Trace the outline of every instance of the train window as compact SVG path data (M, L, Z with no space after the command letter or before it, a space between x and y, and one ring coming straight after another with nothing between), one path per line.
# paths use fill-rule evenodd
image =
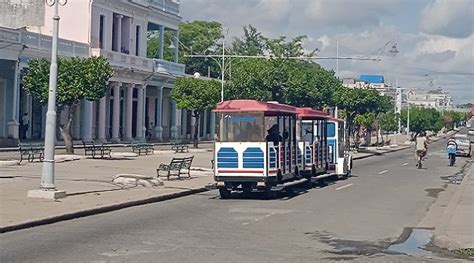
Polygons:
M219 115L219 135L218 140L221 142L260 142L264 141L263 120L263 115L256 113L224 113Z
M302 130L305 131L302 128L302 124L303 124L301 120L297 120L296 123L295 130L296 128L296 139L297 141L301 141L302 137ZM303 135L305 135L304 133Z
M330 122L328 123L327 124L327 137L335 137L336 128L335 123L331 122Z
M301 126L302 132L302 137L304 141L308 142L312 142L313 138L313 132L314 125L312 121L303 121ZM315 137L317 135L315 134L314 134Z

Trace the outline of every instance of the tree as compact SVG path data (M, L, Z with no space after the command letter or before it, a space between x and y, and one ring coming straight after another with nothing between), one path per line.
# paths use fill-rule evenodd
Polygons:
M294 38L288 41L287 41L285 36L280 36L279 38L271 39L266 39L266 49L270 55L278 58L301 57L305 56L308 57L312 57L317 51L317 49L309 52L306 51L303 46L303 42L308 36L302 35Z
M71 131L71 125L73 122L73 115L76 110L78 103L85 98L91 101L97 100L105 95L107 87L107 83L113 74L113 70L106 59L102 57L97 57L83 58L76 57L72 58L58 58L58 65L57 90L56 103L58 115L58 119L63 110L67 110L68 117L66 123L62 123L58 121L60 131L65 143L67 153L74 153ZM29 61L28 66L28 70L23 79L24 88L28 94L43 104L47 104L49 93L49 72L50 62L43 58Z
M466 120L466 114L461 112L451 111L445 111L443 114L443 119L444 127L451 130L452 129L453 129L458 126L461 122Z
M185 69L187 74L194 74L196 71L206 76L209 68L211 77L218 77L220 73L219 67L214 60L210 59L185 57L188 55L201 55L218 54L219 49L218 40L222 39L222 26L219 22L211 21L194 21L190 22L184 22L180 24L179 29L180 34L179 37L180 44L179 44L179 62L186 65ZM148 34L148 43L147 56L150 58L157 58L160 40L158 34ZM171 31L165 31L164 38L164 58L171 61L173 51L166 47L174 41L173 36Z
M243 37L239 38L235 37L232 43L231 53L239 55L258 56L264 55L266 44L267 39L252 25L248 25L243 27L244 33Z
M382 131L387 133L387 137L389 132L393 132L398 130L398 123L397 114L392 110L385 113L382 113L379 118L379 122L380 128Z
M342 87L332 71L327 71L316 64L311 62L286 59L246 59L237 64L233 69L233 78L226 83L226 99L244 99L271 100L292 105L299 106L318 108L335 105L335 96L336 90Z
M194 147L197 148L199 140L199 131L200 115L203 110L209 110L214 108L219 101L220 97L220 83L213 80L205 80L193 78L181 77L177 78L175 86L172 91L172 97L176 102L178 108L183 109L190 110L195 119L194 136Z
M414 137L417 137L420 132L430 131L435 132L440 131L443 127L443 120L440 112L435 109L431 108L417 107L410 107L410 131L415 133ZM403 110L401 113L401 120L402 124L406 126L407 118L407 110Z
M345 110L346 114L346 119L348 126L346 140L346 145L349 146L349 138L356 136L356 141L358 141L359 134L356 126L355 119L356 115L363 115L367 113L372 112L376 114L385 112L392 108L392 103L389 97L380 95L376 90L370 89L355 89L341 88L337 90L335 95L336 99L336 103L340 108Z
M375 113L373 112L367 112L363 114L357 114L354 119L355 124L359 125L358 126L358 131L360 131L362 127L366 129L365 138L365 143L368 147L371 143L371 134L373 130L376 117Z

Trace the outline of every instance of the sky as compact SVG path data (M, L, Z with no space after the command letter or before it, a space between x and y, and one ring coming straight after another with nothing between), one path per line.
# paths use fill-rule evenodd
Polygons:
M340 57L361 57L380 58L380 61L339 60L338 77L358 77L362 74L384 74L386 83L397 84L405 89L420 90L434 89L440 87L450 92L455 104L474 102L474 0L181 0L181 13L183 21L204 20L221 22L228 33L228 39L242 35L242 26L250 24L254 26L267 37L286 36L290 38L301 35L307 35L304 45L307 50L320 49L318 56L329 57L336 57L338 45ZM336 71L336 59L316 61L324 67ZM399 52L395 57L388 52L395 43Z

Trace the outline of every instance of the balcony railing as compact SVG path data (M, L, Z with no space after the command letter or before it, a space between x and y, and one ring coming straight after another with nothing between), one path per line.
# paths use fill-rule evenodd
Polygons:
M21 32L21 43L25 45L29 48L43 50L41 51L51 52L52 46L52 37L31 32ZM61 39L58 39L58 54L68 56L74 56L85 57L89 56L89 45L83 43Z
M20 32L6 28L4 28L0 27L0 42L5 42L21 44L21 36Z
M153 72L153 60L148 58L139 57L132 55L130 55L113 51L109 51L101 49L95 48L91 48L91 54L95 56L102 56L108 59L111 65L114 66L135 69L147 72Z
M169 74L177 76L183 76L185 73L185 65L183 64L173 62L160 59L154 59L154 72L158 73Z
M158 9L172 14L179 15L180 11L180 3L170 0L128 0L131 2L147 7Z

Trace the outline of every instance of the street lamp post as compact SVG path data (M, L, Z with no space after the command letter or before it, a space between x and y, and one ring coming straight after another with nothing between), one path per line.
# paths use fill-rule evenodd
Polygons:
M60 18L58 14L59 5L64 6L67 2L67 0L46 0L46 4L54 8L53 25L52 47L50 71L49 81L48 110L46 116L45 141L44 152L44 158L43 162L41 182L39 190L32 190L28 191L28 197L54 199L62 198L66 196L66 191L56 191L54 179L54 159L55 149L56 127L56 98L57 76L57 48L59 29L59 20Z
M223 37L222 50L222 57L221 74L221 102L225 101L224 100L224 84L225 66L225 35L226 37L225 33Z
M408 102L407 113L407 138L411 137L409 136L410 130L410 105Z
M401 90L398 86L398 78L395 78L396 97L395 106L395 113L397 113L398 129L398 130L394 135L394 143L396 146L397 142L397 135L399 135L401 126L400 116L399 115L401 112ZM389 51L389 52L391 55L391 56L395 57L399 52L397 48L397 43L394 43Z

